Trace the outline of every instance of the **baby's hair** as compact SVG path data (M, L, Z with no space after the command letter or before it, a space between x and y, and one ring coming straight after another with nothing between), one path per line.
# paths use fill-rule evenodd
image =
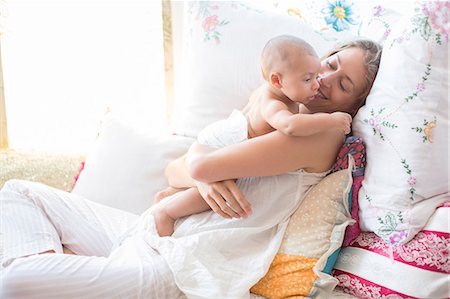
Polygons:
M267 80L270 72L275 71L279 71L284 68L289 68L293 59L298 56L307 55L318 57L316 52L311 45L304 40L295 36L287 35L281 35L270 39L263 48L261 56L261 66L263 77Z

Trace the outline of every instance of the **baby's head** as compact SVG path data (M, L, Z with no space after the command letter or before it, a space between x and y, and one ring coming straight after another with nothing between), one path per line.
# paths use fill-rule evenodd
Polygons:
M282 35L270 39L266 44L262 52L261 59L261 66L263 77L271 86L280 91L291 100L296 102L303 103L309 102L318 91L319 85L317 78L320 67L320 61L315 51L309 43L297 37L288 35Z

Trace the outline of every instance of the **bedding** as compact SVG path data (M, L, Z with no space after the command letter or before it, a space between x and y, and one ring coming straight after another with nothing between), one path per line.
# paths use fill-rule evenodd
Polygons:
M176 95L172 127L176 135L170 136L170 142L161 142L163 148L159 150L151 145L161 139L152 137L145 147L155 160L145 164L157 163L157 171L152 172L151 179L161 174L169 158L176 158L175 152L183 153L193 139L204 125L227 116L233 108L238 108L246 102L252 89L260 83L257 59L260 49L268 37L282 33L298 34L317 43L319 53L322 54L336 42L337 36L315 30L305 24L294 10L282 14L270 12L240 2L206 1L201 3L193 2L186 6L185 16L188 21L183 25L188 37L183 44L187 55L183 59L190 71L186 77L197 79L193 81L187 81L184 72L179 72L175 87ZM89 184L90 188L83 188L87 194L96 194L104 203L117 205L110 198L118 202L125 196L129 205L142 209L147 206L151 191L165 187L163 180L153 180L160 183L156 189L150 184L134 184L145 181L141 179L142 173L132 173L133 180L126 181L126 185L138 192L145 187L146 191L135 196L127 197L124 191L116 188L128 169L116 173L114 167L124 154L119 152L114 146L105 147L91 165L92 169L103 168L107 175L89 174L105 186L111 173L114 179L110 193L108 188L94 190L96 184ZM372 37L389 47L395 38L390 35L395 34L399 37L400 28L407 18L400 22L400 13L376 6L369 21L363 19L359 30L359 35ZM369 99L367 109L355 119L357 134L370 144L370 165L382 164L389 169L394 163L384 157L390 158L392 154L377 149L389 146L388 142L380 143L379 134L373 134L372 128L378 128L369 123L371 107L379 108L376 102ZM394 72L390 71L394 76L380 84L372 99L376 99L388 91L394 92L386 85L404 78L410 78L394 87L401 91L400 86L417 83L408 76L420 76L426 74L416 66L424 62L419 59L401 63L409 66L403 70L397 66ZM417 45L413 41L421 31L409 34L409 39L396 39L394 49L387 51L401 53L409 45ZM439 36L444 37L432 23L432 16L428 15L428 24L433 26L430 32L428 43L439 49L437 42ZM129 163L134 164L134 170L142 160L142 155L125 154ZM438 157L442 157L442 153L432 155L436 160L430 166L444 167ZM130 139L136 147L144 143L145 138ZM424 100L430 96L422 98L429 90L419 90L417 99ZM110 150L112 155L108 162L100 163L102 155L108 155ZM345 297L340 290L335 290L331 298ZM388 66L396 59L393 55L383 63ZM125 133L120 139L125 145L129 140ZM388 171L395 175L403 173L403 169ZM117 144L117 139L113 139L115 132L110 130L111 138ZM423 161L429 158L422 149ZM171 152L161 160L156 157ZM396 178L391 180L392 184L402 181ZM417 13L423 17L416 19L424 20L424 13ZM384 135L389 128L382 127ZM396 239L406 243L406 239ZM424 50L422 41L420 50ZM383 172L384 177L391 178ZM434 212L430 208L429 215ZM236 46L242 43L246 46ZM347 245L353 239L348 239ZM236 62L235 57L241 59Z
M283 298L295 296L329 297L338 282L330 275L338 252L342 244L346 227L353 221L350 216L349 205L349 198L351 193L353 160L352 157L348 168L328 175L324 178L308 192L298 209L291 216L280 247L266 275L262 278L251 288L251 292L271 298Z
M175 136L168 134L150 134L147 129L137 128L124 122L114 114L106 114L102 124L98 137L87 156L86 160L73 189L72 193L80 195L96 202L137 214L140 214L153 204L154 195L168 186L164 173L164 169L169 162L184 154L195 139L179 136Z
M339 280L339 284L346 292L362 298L388 298L389 296L397 298L448 298L450 294L448 279L450 272L450 268L448 247L450 243L450 228L449 217L450 201L437 209L422 231L417 234L413 239L404 245L393 247L372 232L365 232L361 234L353 241L349 247L345 247L341 252L333 274Z
M412 15L406 15L393 26L385 42L379 71L365 106L360 109L353 122L353 132L367 143L367 164L365 176L359 195L360 215L359 214L361 228L366 231L373 231L384 240L394 245L404 244L413 238L424 226L437 207L449 198L448 146L449 122L448 76L448 50L450 3L446 1L428 1L417 4L416 9Z

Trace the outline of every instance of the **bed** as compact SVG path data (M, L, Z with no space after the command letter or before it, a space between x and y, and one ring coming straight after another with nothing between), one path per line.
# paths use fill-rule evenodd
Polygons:
M313 261L308 273L313 278L299 288L292 285L299 281L292 276L286 280L298 293L278 295L272 290L283 289L266 274L268 284L251 296L255 298L282 298L295 295L316 298L445 298L450 296L448 281L450 270L448 259L449 233L448 142L448 18L449 4L441 1L405 4L405 10L400 12L388 6L351 4L346 1L312 2L288 1L265 1L258 3L219 1L164 1L164 22L168 112L170 119L170 134L152 135L143 128L134 128L110 115L106 116L97 141L87 159L73 192L107 205L137 213L142 212L151 204L153 194L167 185L163 175L165 165L186 151L200 129L209 123L227 116L234 107L242 107L252 89L259 84L258 53L267 39L278 34L296 34L312 43L321 56L339 40L368 37L384 44L384 52L378 78L366 103L353 121L355 139L349 139L342 151L341 159L346 160L322 186L338 184L340 189L322 200L326 205L333 198L336 207L327 223L315 221L317 230L310 236L317 246L306 246L287 234L281 249ZM364 164L359 164L359 174L353 166L364 155ZM331 12L335 18L323 18ZM340 11L347 15L334 14Z

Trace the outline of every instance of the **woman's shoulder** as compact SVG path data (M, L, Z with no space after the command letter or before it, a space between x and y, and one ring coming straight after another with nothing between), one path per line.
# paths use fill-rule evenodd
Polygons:
M337 130L328 130L310 136L309 141L310 150L306 153L310 153L308 159L309 160L308 167L304 167L304 171L315 173L320 173L328 171L333 165L338 154L340 148L345 140L345 135L341 131Z

